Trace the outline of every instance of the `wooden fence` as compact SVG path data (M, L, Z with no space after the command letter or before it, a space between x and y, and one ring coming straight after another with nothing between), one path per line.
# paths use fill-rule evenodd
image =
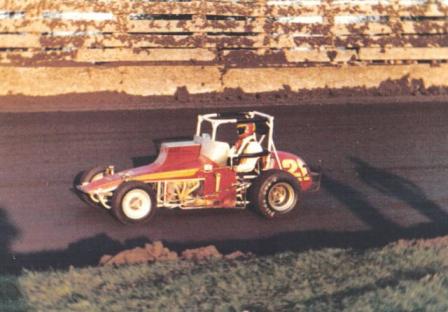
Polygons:
M284 66L294 66L320 64L334 65L341 64L384 64L424 62L441 63L448 61L448 0L301 0L245 0L233 1L189 0L169 1L133 0L114 1L110 0L0 0L0 64L11 66L106 63L130 62L206 64L215 65L224 64L231 67Z

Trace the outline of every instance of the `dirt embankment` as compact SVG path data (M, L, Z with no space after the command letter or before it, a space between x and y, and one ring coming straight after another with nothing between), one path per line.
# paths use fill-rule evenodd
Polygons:
M149 263L164 261L176 261L181 260L200 261L216 259L228 259L228 260L252 257L254 254L237 251L225 255L219 252L217 248L213 245L191 249L187 249L179 253L171 250L165 246L159 240L151 244L147 244L143 247L138 247L123 251L115 255L104 255L100 260L98 264L102 266L109 265L114 265L116 266L128 264ZM444 249L448 247L448 236L444 236L431 239L420 239L406 240L402 239L388 246L395 250L399 250L413 247L422 248Z
M402 239L391 245L393 248L400 249L408 248L412 247L423 248L431 248L440 249L447 248L448 246L448 236L441 236L443 237L439 237L430 239L420 239L406 240Z
M177 252L169 250L168 248L164 246L162 242L157 241L151 244L145 244L145 246L123 251L113 256L111 255L104 255L99 262L100 265L121 265L128 264L147 263L165 261L187 260L194 261L198 261L214 259L232 259L249 257L252 254L236 251L226 255L220 253L215 246L211 245L193 249L187 249L179 254Z
M176 92L171 96L146 96L132 95L121 92L114 92L108 91L88 93L72 93L61 95L43 96L10 95L0 97L0 112L9 112L70 111L109 110L194 108L257 107L274 104L279 105L290 105L348 103L356 101L364 103L385 102L384 98L393 98L395 102L414 102L437 97L446 100L448 96L448 87L441 87L427 86L422 79L411 79L408 75L398 79L389 79L384 81L377 87L334 88L326 87L325 88L293 90L288 85L277 91L248 93L239 88L227 88L222 92L213 92L194 94L190 93L186 87L178 87Z

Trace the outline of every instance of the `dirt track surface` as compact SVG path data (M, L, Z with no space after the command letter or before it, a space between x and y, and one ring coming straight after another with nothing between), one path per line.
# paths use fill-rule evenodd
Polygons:
M348 105L269 107L262 110L276 116L276 144L279 149L297 153L310 163L322 160L326 172L321 192L306 196L301 208L287 218L270 221L265 220L250 211L211 210L201 211L177 211L161 210L150 224L138 226L122 226L107 211L88 207L71 190L73 182L79 171L101 164L115 164L119 169L147 163L157 152L153 140L191 135L194 130L197 110L132 111L0 114L0 260L3 268L30 266L38 267L95 264L104 253L112 254L122 249L142 245L147 242L161 240L171 249L178 250L214 243L222 253L237 250L267 253L285 250L301 250L328 246L361 248L381 245L400 238L432 237L448 233L448 196L446 192L448 184L448 105L440 104Z

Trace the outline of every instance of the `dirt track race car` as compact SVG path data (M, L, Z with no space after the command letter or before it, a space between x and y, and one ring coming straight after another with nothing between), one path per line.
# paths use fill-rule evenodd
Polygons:
M239 209L251 206L268 219L287 214L300 204L302 192L319 190L321 173L311 171L301 158L293 154L277 150L273 140L274 117L260 112L253 111L241 113L221 113L198 115L196 133L191 141L166 142L161 144L158 158L151 164L115 173L114 166L92 168L83 173L76 188L83 199L91 204L109 209L118 220L125 224L146 222L152 218L158 208L202 209L211 208L224 208ZM230 126L237 129L238 137L233 145L225 141L217 139L219 133Z

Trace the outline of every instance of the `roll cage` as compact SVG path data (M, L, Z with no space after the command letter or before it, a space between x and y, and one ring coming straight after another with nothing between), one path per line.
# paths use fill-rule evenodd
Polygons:
M217 113L198 115L195 135L199 137L204 134L202 131L204 122L210 123L211 128L210 139L216 142L217 131L220 126L226 124L231 124L254 123L256 126L257 139L264 147L269 154L274 156L279 168L282 169L282 167L273 139L274 117L270 115L256 111L248 111L250 112L230 113ZM242 157L251 157L251 155L246 155ZM253 155L253 157L260 156L258 155ZM267 142L264 142L265 138Z

